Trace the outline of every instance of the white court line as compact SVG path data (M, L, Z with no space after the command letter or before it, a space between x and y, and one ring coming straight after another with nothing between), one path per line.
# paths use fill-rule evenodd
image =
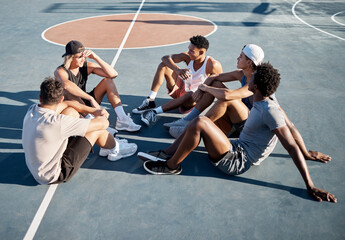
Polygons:
M336 20L335 21L335 16L345 12L345 11L341 11L343 12L339 12L333 15L331 18L334 22L340 25L345 26L345 24L342 23Z
M123 13L125 14L117 14L103 15L90 17L75 19L77 20L72 20L60 23L52 26L44 30L41 34L41 38L46 41L52 44L65 47L65 45L63 44L57 43L47 39L44 34L51 29L58 26L76 21L95 18L102 17L111 16L124 15L128 15L128 13ZM123 48L128 50L137 49L148 49L161 47L165 47L178 45L184 43L189 43L189 40L169 44L165 44L153 46L141 47L133 47ZM194 18L211 23L214 27L213 31L204 36L206 37L211 35L215 32L217 31L218 27L215 23L207 19L199 17L191 16ZM106 50L115 50L119 48L113 47L114 48L97 47L89 46L91 47L86 46L86 47L95 50L93 49ZM175 14L171 14L164 14L166 15L170 15L186 17L190 17L189 15ZM141 13L141 15L153 15L158 13Z
M328 35L344 41L345 41L345 39L333 34L329 33L318 28L306 22L299 17L297 15L295 11L295 9L297 5L298 4L303 0L299 0L296 2L295 3L292 8L292 12L295 17L300 21L310 27L315 29L315 30L319 31Z
M36 232L45 213L54 194L56 189L57 189L58 184L54 184L49 187L49 188L33 220L26 234L23 239L26 240L30 240L34 238Z
M48 207L58 186L58 184L52 184L54 185L50 185L48 190L30 226L25 236L24 235L24 240L32 240L34 237ZM126 34L125 38L124 38L120 47L117 52L111 65L113 67L114 67L118 59L124 45L132 28L139 13L145 1L146 0L142 0L142 2Z
M145 1L146 0L143 0L133 19L131 23L123 40L113 60L111 64L112 67L114 67L119 57L126 42L131 31L138 16Z

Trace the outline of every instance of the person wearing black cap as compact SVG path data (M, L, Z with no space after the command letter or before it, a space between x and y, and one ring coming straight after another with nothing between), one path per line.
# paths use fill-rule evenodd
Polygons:
M58 79L63 80L65 92L65 99L70 100L76 100L81 103L97 108L100 108L100 104L105 94L107 94L108 99L114 109L117 116L117 119L115 127L118 130L123 130L131 132L140 131L141 126L134 123L129 114L127 116L122 106L121 100L114 82L113 79L117 77L118 74L116 70L103 60L91 50L85 48L81 42L73 40L68 42L65 48L65 52L62 56L64 59L64 63L55 70L55 75ZM89 93L86 92L86 84L88 77L92 73L104 77L96 87ZM96 62L86 61L87 58L94 60Z

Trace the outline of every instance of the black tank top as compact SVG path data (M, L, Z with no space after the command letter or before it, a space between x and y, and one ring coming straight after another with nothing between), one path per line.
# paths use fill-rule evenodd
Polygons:
M83 67L80 68L78 73L76 76L69 70L64 67L64 65L59 66L62 67L68 74L68 76L69 80L76 84L77 86L85 92L86 92L86 84L88 77L87 67L87 63L85 60Z

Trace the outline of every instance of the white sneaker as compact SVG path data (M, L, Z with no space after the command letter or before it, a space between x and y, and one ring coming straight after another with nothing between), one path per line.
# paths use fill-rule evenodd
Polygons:
M123 158L128 157L134 154L137 150L137 145L133 143L129 143L121 141L116 141L116 144L114 148L110 149L100 148L99 156L106 157L111 161L116 161Z
M118 133L118 131L116 129L109 127L106 129L112 136L116 136L114 135Z
M189 121L182 118L180 119L179 119L175 121L168 123L164 123L163 126L167 128L179 126L186 127L188 125Z
M169 133L172 137L177 138L184 132L186 127L180 126L172 126L171 128L170 126Z
M117 120L115 128L118 130L123 130L131 132L135 132L140 130L141 129L141 125L135 124L131 118L129 112L128 114L123 121L122 119L122 121L117 118Z

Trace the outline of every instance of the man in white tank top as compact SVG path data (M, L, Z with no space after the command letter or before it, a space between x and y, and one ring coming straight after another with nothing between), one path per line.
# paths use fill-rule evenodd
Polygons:
M195 104L195 103L192 97L193 93L201 83L203 83L208 76L212 74L217 74L222 72L222 67L220 63L213 58L206 56L206 52L209 46L208 40L204 37L199 35L190 38L190 43L188 47L188 51L177 54L167 55L162 57L162 61L159 65L156 72L152 83L151 90L148 96L139 107L135 108L132 112L136 114L142 114L141 120L146 124L149 125L157 121L157 114L159 114L174 109L179 108L181 113L189 111ZM165 79L168 92L168 94L174 99L161 106L156 107L155 100L158 90L164 82ZM186 63L187 68L181 69L177 64L182 62Z

